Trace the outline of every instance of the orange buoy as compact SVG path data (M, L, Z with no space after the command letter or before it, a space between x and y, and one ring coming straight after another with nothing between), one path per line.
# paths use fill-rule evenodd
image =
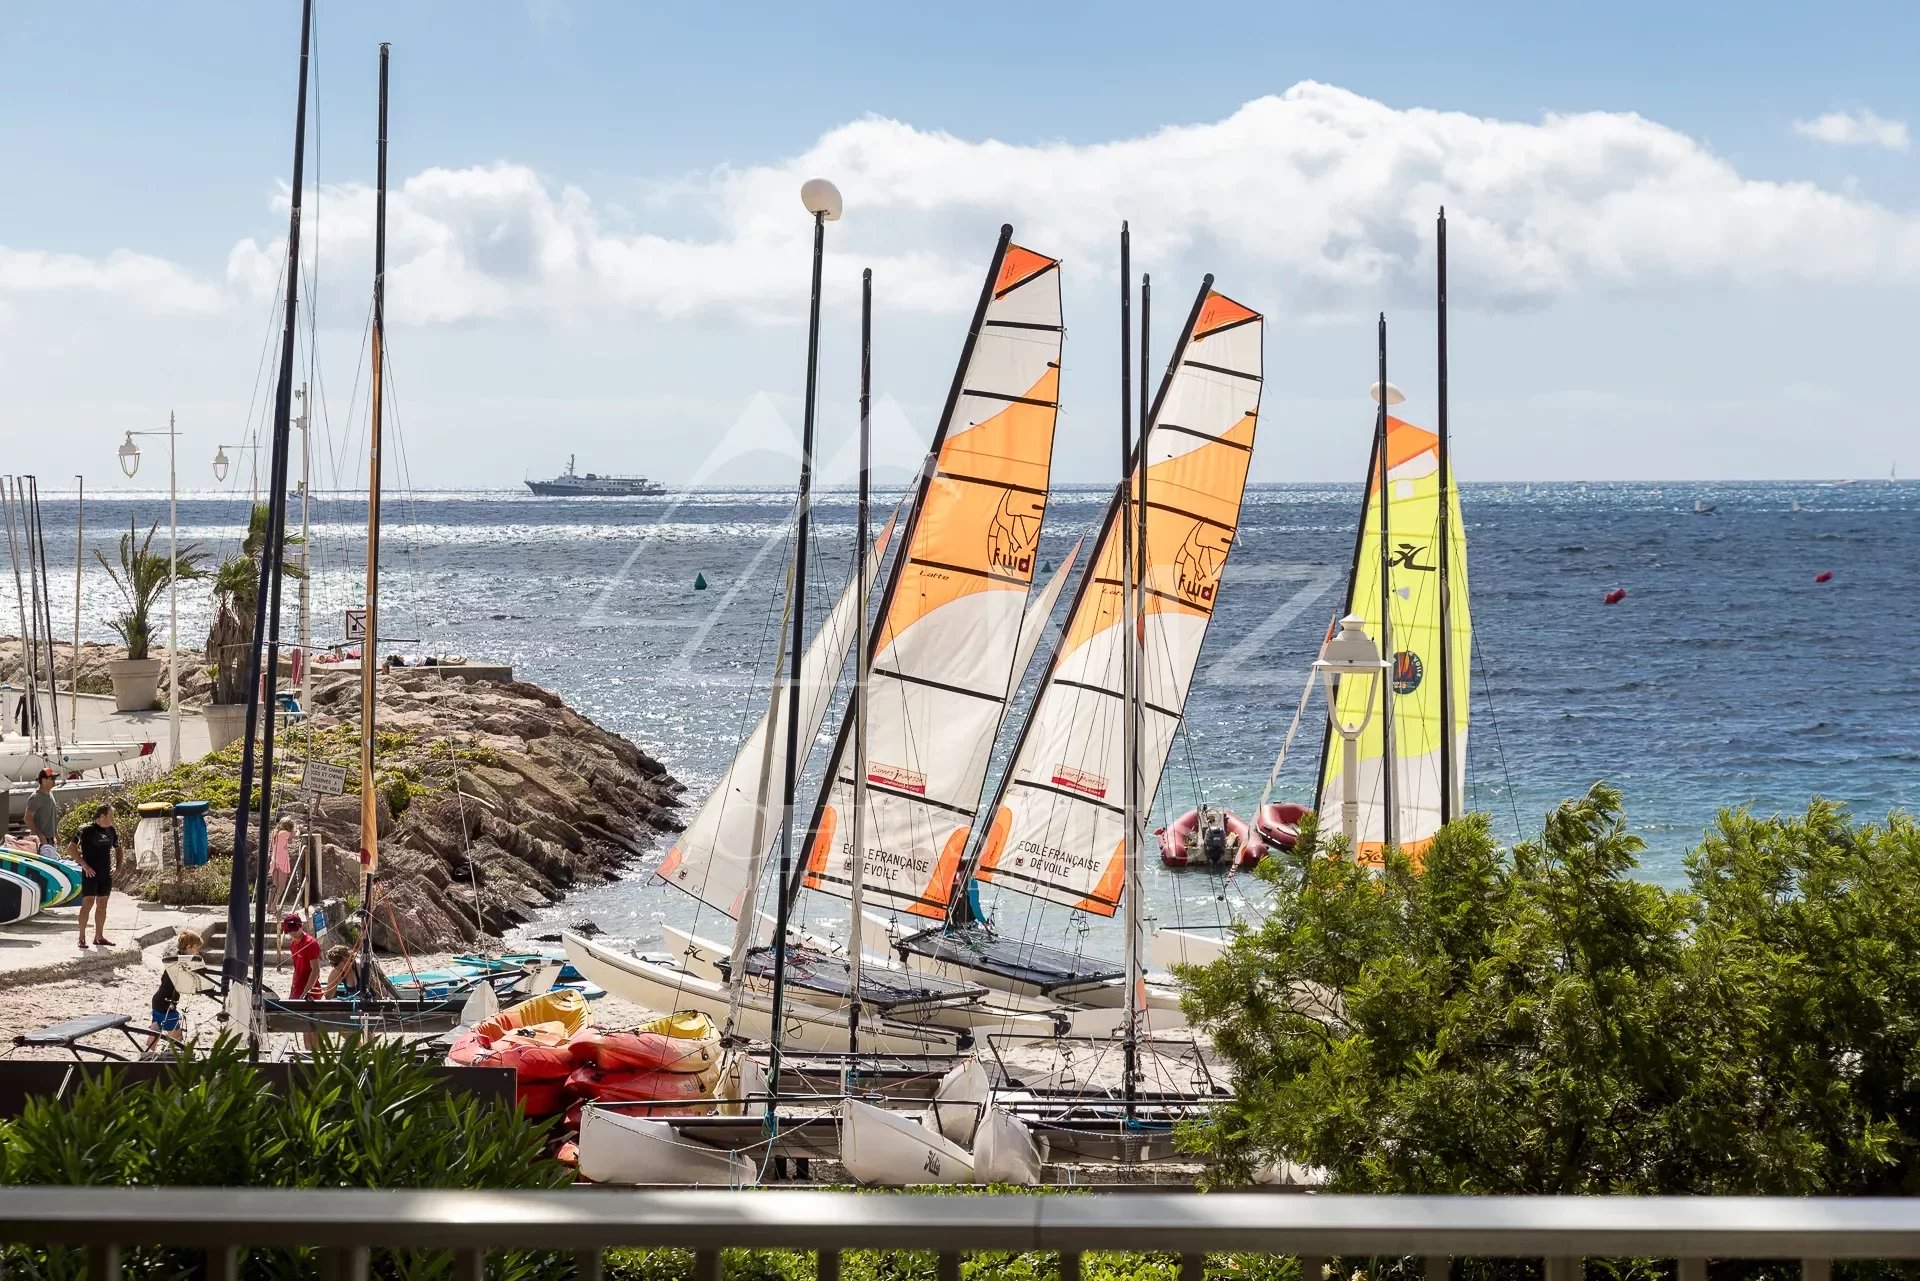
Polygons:
M1627 590L1623 588L1616 588L1607 592L1603 598L1603 603L1610 606L1618 604L1627 597Z
M1815 576L1814 581L1817 584L1823 584L1831 581L1833 577L1832 571L1822 571Z

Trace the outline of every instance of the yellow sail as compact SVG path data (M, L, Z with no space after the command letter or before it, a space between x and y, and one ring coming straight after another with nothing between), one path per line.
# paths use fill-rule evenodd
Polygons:
M1149 810L1183 710L1235 534L1257 422L1262 370L1262 317L1223 295L1207 291L1199 302L1155 413L1147 441L1147 532L1143 571L1146 601L1139 628L1142 651L1138 754L1142 783L1141 812ZM1124 891L1124 634L1119 502L1116 494L1054 660L1003 780L976 869L977 879L1103 916L1115 914ZM1138 495L1138 461L1127 483Z
M1357 778L1360 805L1354 852L1361 862L1379 864L1387 839L1389 773L1383 768L1390 715L1394 754L1391 784L1394 817L1392 839L1417 863L1444 820L1463 813L1471 639L1465 535L1456 484L1448 492L1447 608L1449 681L1441 681L1441 494L1438 436L1390 415L1386 431L1387 501L1382 510L1377 445L1370 468L1346 612L1359 615L1392 664L1383 682L1348 681L1338 694L1338 714L1347 725L1361 721L1371 698L1374 713L1360 739ZM1322 761L1319 792L1323 831L1334 832L1343 790L1341 744L1330 733ZM1452 709L1451 784L1442 814L1442 737L1446 732L1443 696ZM1384 515L1389 616L1387 628L1381 628L1382 519Z
M889 584L873 643L867 699L867 765L862 894L868 903L929 918L943 917L958 875L995 739L1017 676L1026 608L1047 501L1057 410L1062 335L1059 262L1007 241L1004 233L936 440L933 465L921 491L904 555ZM805 887L844 897L850 893L852 873L849 825L855 792L850 721L843 727L812 828Z

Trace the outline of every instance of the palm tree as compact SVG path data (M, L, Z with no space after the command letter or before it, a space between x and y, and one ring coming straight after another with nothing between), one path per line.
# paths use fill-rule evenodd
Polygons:
M212 702L230 706L246 702L249 657L255 641L254 624L260 582L259 565L267 539L269 508L264 502L253 504L247 533L239 552L221 563L213 576L214 613L205 654L213 669ZM281 574L296 579L304 577L304 569L282 557ZM283 542L289 547L302 543L300 535L287 535Z
M152 640L151 608L174 581L188 581L206 578L208 573L200 567L206 556L191 545L180 549L175 558L151 549L157 526L157 521L136 546L134 525L118 541L118 568L96 547L95 555L125 599L128 607L108 623L126 645L128 660L148 659Z

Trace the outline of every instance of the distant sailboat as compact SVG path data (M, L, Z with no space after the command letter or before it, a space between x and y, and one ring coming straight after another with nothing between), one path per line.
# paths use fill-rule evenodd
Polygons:
M1695 515L1712 515L1716 513L1717 504L1711 504L1696 498L1693 509Z

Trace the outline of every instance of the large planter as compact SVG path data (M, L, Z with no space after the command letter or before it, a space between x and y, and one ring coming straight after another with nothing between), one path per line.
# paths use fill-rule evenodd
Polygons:
M136 712L152 710L156 706L159 684L167 664L161 659L146 658L142 659L119 659L108 662L108 670L115 696L117 710L124 712Z
M208 704L203 713L209 736L211 750L216 751L240 739L244 735L247 709L244 704Z

